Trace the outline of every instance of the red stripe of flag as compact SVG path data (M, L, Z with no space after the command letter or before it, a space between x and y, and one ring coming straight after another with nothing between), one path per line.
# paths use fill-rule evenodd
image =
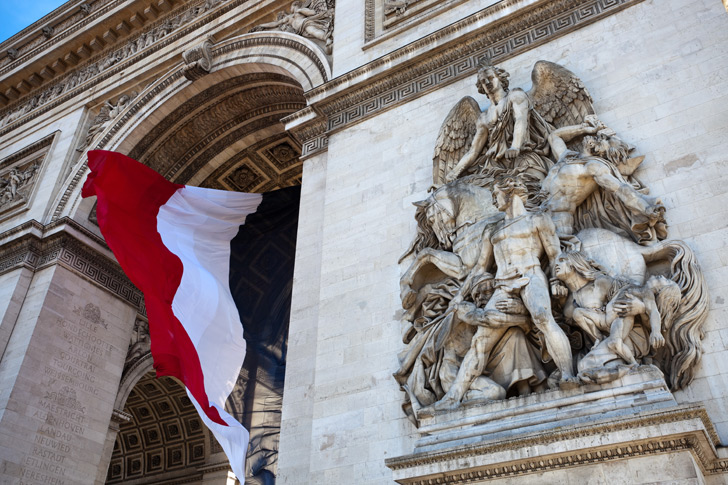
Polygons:
M104 238L130 280L144 293L150 329L151 349L157 376L172 376L181 380L211 420L226 427L216 408L209 405L209 400L205 392L203 377L198 354L187 333L173 312L172 303L182 277L183 266L179 258L165 246L157 229L157 216L160 209L176 191L185 186L169 182L155 171L124 155L114 152L96 150L88 152L88 165L91 171L82 189L82 197L97 196L97 219Z

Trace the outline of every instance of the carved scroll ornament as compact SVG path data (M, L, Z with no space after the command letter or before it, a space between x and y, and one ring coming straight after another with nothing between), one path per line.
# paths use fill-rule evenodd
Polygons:
M214 39L209 37L202 43L196 47L184 52L182 56L185 64L184 69L184 75L189 81L194 81L202 77L210 72L212 65L212 50Z

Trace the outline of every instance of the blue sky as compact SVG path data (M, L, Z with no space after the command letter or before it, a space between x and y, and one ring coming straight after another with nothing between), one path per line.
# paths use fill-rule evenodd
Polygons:
M66 0L0 0L0 43L41 18L54 10L64 3Z

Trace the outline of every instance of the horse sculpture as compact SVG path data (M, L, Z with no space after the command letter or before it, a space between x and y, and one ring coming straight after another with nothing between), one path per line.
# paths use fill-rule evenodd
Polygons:
M413 203L417 208L415 217L418 225L418 234L407 252L400 258L400 262L414 253L415 259L400 280L403 307L407 310L417 307L418 297L418 290L426 284L446 276L461 281L468 275L475 265L479 257L484 231L504 217L493 204L490 190L470 183L470 176L455 182L438 187L427 199Z

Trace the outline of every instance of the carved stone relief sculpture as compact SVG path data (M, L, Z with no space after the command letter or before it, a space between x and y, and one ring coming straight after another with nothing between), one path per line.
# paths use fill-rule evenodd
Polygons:
M402 15L406 10L410 2L407 0L384 0L384 10L385 16L394 15Z
M647 364L661 369L671 390L688 386L701 357L702 326L709 305L706 285L692 250L682 241L668 240L664 206L632 175L646 157L634 155L635 149L595 117L591 96L576 75L559 65L540 60L532 70L533 87L529 92L509 86L509 73L485 61L480 65L475 86L491 103L483 112L474 98L465 97L453 107L443 124L435 145L431 195L416 204L417 236L399 262L410 260L401 280L405 348L400 355L400 367L394 375L405 393L404 410L415 422L438 411L458 408L466 402L495 400L555 388L570 389L580 385L609 383Z
M137 318L135 322L125 361L123 374L126 374L127 370L131 368L138 360L150 352L150 340L148 322L141 318Z
M7 219L22 211L26 210L29 206L44 166L45 160L55 137L55 132L25 147L0 161L0 220Z
M4 174L0 176L0 211L4 210L17 203L24 202L28 199L28 192L35 179L40 166L37 161L22 167L14 167Z
M138 94L135 90L127 94L123 94L113 104L110 99L104 103L90 125L86 136L82 143L75 150L79 152L82 152L89 148L94 140L121 112L128 107Z
M5 218L18 211L27 207L34 187L40 174L42 164L47 151L48 141L43 141L41 149L45 148L43 152L29 156L19 156L20 160L14 161L15 156L11 157L0 165L0 217Z
M291 4L290 12L279 12L276 21L264 23L254 27L251 32L274 30L293 33L310 39L319 44L327 55L332 54L333 40L334 14L334 0L306 0L305 2L295 1Z

